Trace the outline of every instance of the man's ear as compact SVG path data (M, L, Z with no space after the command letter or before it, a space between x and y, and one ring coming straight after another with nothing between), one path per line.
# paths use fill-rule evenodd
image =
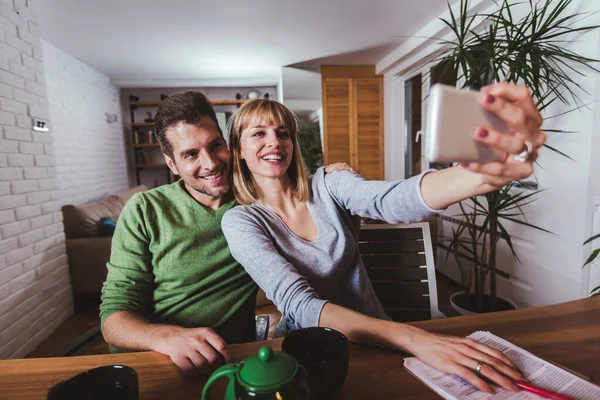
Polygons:
M179 175L178 170L175 164L171 158L167 155L163 153L163 156L168 167L174 175Z

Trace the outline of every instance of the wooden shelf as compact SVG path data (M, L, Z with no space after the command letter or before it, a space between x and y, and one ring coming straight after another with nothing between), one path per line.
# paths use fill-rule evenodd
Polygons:
M245 103L248 100L244 99L236 100L238 99L233 99L231 100L213 100L210 102L214 105L236 105Z
M147 143L143 144L135 144L134 143L133 148L151 148L160 147L160 144L156 143Z
M244 99L238 100L236 99L227 99L223 100L215 100L209 101L214 105L235 105L242 104L248 100ZM162 101L134 101L129 103L130 106L141 107L156 107L160 105Z
M140 164L136 165L137 170L138 169L149 168L165 168L168 166L165 164Z

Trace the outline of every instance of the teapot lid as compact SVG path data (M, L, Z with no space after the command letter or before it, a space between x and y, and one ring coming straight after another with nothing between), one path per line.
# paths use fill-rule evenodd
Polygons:
M273 351L269 346L262 346L257 353L245 359L239 372L239 383L246 389L251 392L260 393L268 393L276 390L290 381L295 377L298 370L298 365L295 359L289 354L279 351Z

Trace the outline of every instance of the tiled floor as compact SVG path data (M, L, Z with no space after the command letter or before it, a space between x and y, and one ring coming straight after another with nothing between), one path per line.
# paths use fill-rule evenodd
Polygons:
M78 299L75 308L75 314L61 326L54 333L27 356L28 358L47 357L53 357L66 346L71 343L78 337L96 326L100 323L98 313L99 299ZM450 307L449 298L451 294L461 289L455 282L442 275L437 273L438 301L440 310L448 317L459 315ZM100 342L91 347L85 354L101 354L108 353L108 345L102 339Z

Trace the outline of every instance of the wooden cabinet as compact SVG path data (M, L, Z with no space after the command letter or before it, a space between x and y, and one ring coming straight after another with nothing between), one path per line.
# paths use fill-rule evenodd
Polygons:
M345 162L358 169L366 179L384 179L383 138L383 77L375 75L375 66L345 67L323 66L322 71L322 87L324 142L324 159L325 165L337 162Z

